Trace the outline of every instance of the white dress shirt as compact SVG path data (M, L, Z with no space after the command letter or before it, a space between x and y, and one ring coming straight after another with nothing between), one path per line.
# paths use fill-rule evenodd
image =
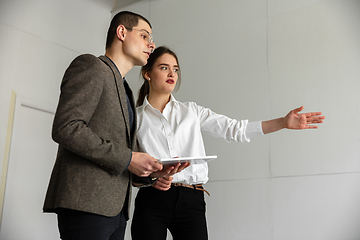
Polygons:
M150 105L146 96L142 106L137 107L138 126L137 133L138 147L141 152L146 152L156 159L180 157L197 157L206 156L201 130L214 136L221 137L228 141L249 142L252 137L263 135L261 121L255 122L249 122L245 120L238 121L219 114L214 113L210 109L199 106L193 102L184 103L176 101L173 95L165 107L162 113ZM196 184L205 184L208 180L208 167L206 162L201 164L193 164L179 173L174 175L173 183Z

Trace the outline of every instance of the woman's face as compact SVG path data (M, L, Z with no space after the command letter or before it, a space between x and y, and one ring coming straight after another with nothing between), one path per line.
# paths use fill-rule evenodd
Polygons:
M150 87L150 94L171 94L175 87L178 79L178 73L179 67L175 57L170 54L166 53L159 57L155 62L151 72L146 73L146 78L148 79Z

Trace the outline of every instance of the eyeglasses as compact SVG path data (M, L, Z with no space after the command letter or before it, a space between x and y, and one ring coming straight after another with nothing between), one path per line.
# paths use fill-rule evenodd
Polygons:
M153 42L153 38L152 34L147 31L148 30L142 29L140 30L138 29L125 27L126 29L131 30L135 30L143 33L144 34L143 38L149 43L147 44L151 44Z

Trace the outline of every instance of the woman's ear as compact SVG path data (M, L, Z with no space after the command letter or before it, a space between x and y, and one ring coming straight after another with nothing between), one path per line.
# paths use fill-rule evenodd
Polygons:
M146 80L150 81L151 79L147 71L146 74L145 72L143 76Z

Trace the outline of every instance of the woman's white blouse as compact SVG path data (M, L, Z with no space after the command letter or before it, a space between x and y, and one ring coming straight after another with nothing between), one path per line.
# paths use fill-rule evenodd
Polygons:
M210 109L199 106L193 102L184 103L176 101L172 95L169 102L165 107L162 113L151 106L146 97L142 106L136 107L138 121L137 130L137 138L139 151L148 153L156 159L179 157L195 157L206 156L201 130L215 136L223 138L229 142L234 141L241 142L245 141L249 142L252 137L263 135L261 121L255 122L249 122L245 120L238 121L219 114L214 113ZM181 172L174 175L173 183L196 184L205 184L208 180L208 167L206 162L202 164L193 164Z

